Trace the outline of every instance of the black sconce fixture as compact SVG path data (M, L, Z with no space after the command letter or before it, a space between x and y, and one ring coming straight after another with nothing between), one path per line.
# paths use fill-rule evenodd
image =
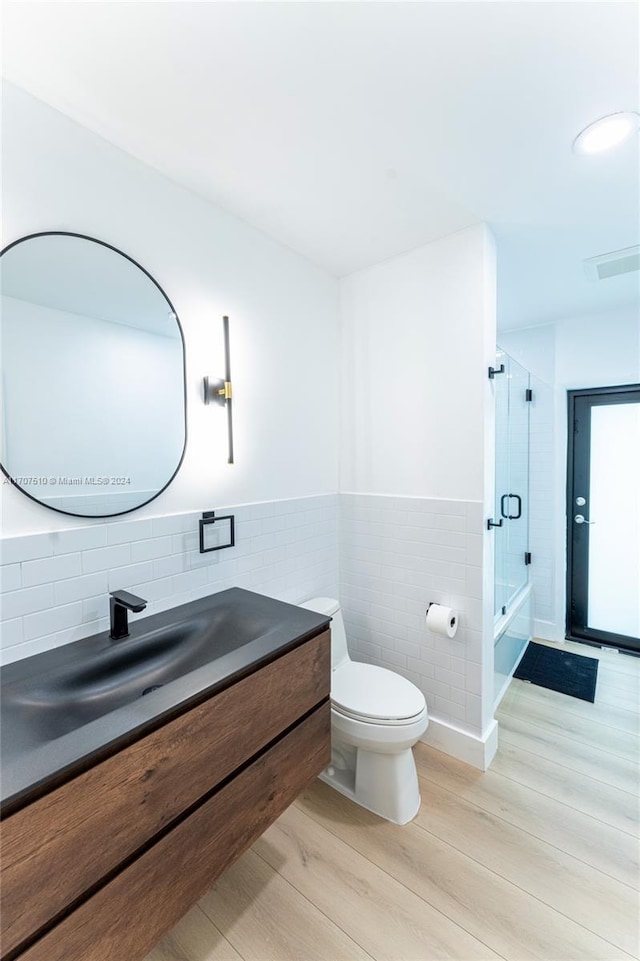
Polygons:
M208 377L204 377L204 404L216 403L222 406L226 406L227 412L228 447L228 464L234 464L232 409L232 389L230 367L229 316L223 316L223 324L225 348L225 380L213 380Z

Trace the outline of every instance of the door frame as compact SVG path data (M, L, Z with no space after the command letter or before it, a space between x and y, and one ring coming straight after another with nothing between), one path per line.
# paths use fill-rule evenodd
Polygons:
M579 528L573 523L574 507L574 481L578 476L588 504L590 491L590 429L585 441L579 445L575 443L576 419L598 404L598 398L606 397L605 404L629 403L629 394L640 394L640 384L631 383L607 387L567 390L568 402L567 441L566 540L567 561L566 580L566 639L598 646L608 646L640 655L640 639L587 627L588 603L588 526L583 525ZM586 549L574 550L576 530L582 531L580 535L587 538ZM584 402L593 397L593 404Z

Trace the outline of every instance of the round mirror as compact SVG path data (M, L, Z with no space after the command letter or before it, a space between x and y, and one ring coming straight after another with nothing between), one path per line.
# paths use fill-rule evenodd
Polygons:
M1 465L7 479L34 500L57 511L84 517L105 517L129 512L151 501L171 482L181 464L186 442L184 342L181 327L171 302L151 275L127 255L100 241L74 233L46 232L22 238L1 251L0 264L2 379L0 385Z

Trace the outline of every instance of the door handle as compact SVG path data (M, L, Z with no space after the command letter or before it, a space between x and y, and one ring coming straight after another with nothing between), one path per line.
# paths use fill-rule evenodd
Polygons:
M579 525L584 524L590 525L595 523L594 521L590 521L586 519L582 514L577 514L574 518L575 523Z
M522 515L522 499L520 495L514 494L509 494L508 497L517 500L517 514L512 515L510 514L508 515L508 519L520 519Z
M509 493L507 494L503 494L500 499L500 510L502 518L511 520L516 519L520 519L522 515L522 499L520 495ZM505 504L511 497L517 501L517 514L512 515L508 513Z

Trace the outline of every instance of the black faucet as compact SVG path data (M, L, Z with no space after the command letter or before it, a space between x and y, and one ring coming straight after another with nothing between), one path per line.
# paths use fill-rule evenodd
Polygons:
M128 611L141 612L146 608L147 602L143 599L124 590L110 592L110 637L113 639L120 639L129 636L128 621Z

